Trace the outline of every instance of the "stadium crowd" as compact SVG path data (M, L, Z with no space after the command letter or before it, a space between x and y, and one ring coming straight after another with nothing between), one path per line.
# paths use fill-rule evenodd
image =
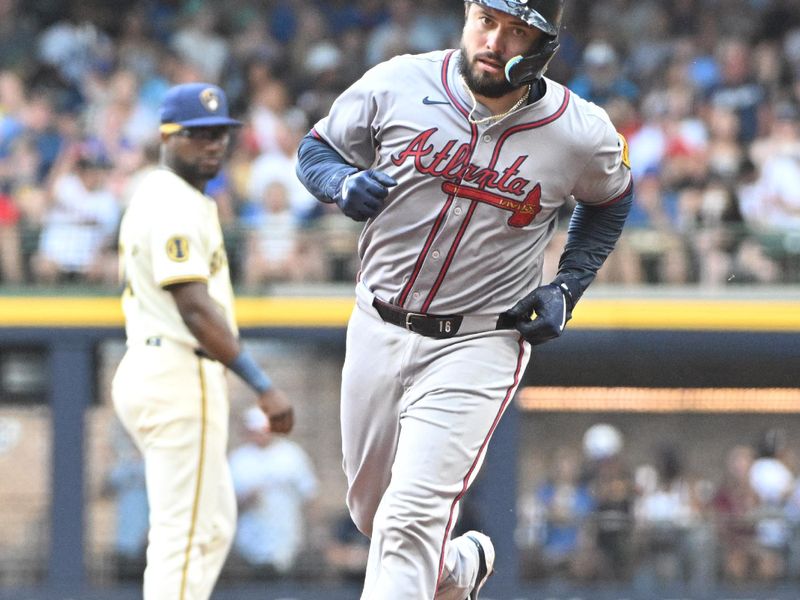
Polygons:
M172 84L200 80L218 83L228 92L234 113L245 122L224 172L206 190L218 201L235 284L256 292L272 282L350 282L357 271L355 245L360 226L311 198L294 177L295 150L300 139L345 88L371 66L393 55L457 46L463 18L458 0L229 0L223 3L199 0L69 0L0 0L0 286L92 283L113 290L117 285L116 235L122 211L141 171L157 163L158 104ZM716 286L800 283L800 11L795 0L569 0L560 49L547 74L608 111L617 128L627 136L636 183L635 203L623 238L599 277L604 283ZM559 573L579 579L613 577L700 578L710 556L728 580L800 578L800 486L797 459L780 456L779 440L763 440L762 446L732 448L723 482L695 481L683 471L674 449L664 449L652 464L628 469L613 456L591 456L582 469L576 448L555 455L552 474L522 501L520 541L527 547L531 577ZM352 537L346 522L341 529L342 546ZM637 563L629 553L643 549Z
M735 585L756 582L772 584L800 579L800 483L797 459L785 429L772 427L759 435L753 444L740 443L728 448L718 476L704 478L691 470L686 454L677 442L662 443L653 448L652 457L635 460L625 448L625 438L616 426L600 422L586 429L581 450L565 445L553 453L548 474L530 487L521 497L518 539L524 556L523 569L527 577L574 581L627 581L643 591L685 586L700 594L719 582Z
M580 446L560 445L547 459L544 471L526 474L520 488L516 540L520 551L522 576L529 580L584 584L600 582L626 583L641 591L684 588L700 594L719 584L737 586L800 581L800 459L785 427L771 427L722 451L714 473L699 473L689 451L676 442L656 442L648 454L631 453L623 429L601 421L585 429ZM251 409L242 414L241 425L247 430L240 444L231 448L230 459L240 510L236 541L223 575L231 579L314 579L363 577L368 544L345 512L325 515L312 507L318 484L311 460L297 443L265 434L260 426L264 419ZM116 498L116 530L113 551L114 577L140 579L145 557L148 506L141 458L122 431L116 430L113 437L117 459L107 476L103 492ZM485 526L467 494L457 526L458 531Z
M462 18L460 3L449 0L292 0L211 2L166 0L131 0L112 3L0 0L0 283L9 284L92 282L112 286L116 283L115 232L130 189L140 171L156 161L157 106L165 90L174 83L201 80L222 84L231 98L235 113L245 121L226 171L209 185L227 230L229 257L236 284L254 289L275 281L349 281L356 271L354 248L359 226L314 201L293 178L296 144L336 97L368 67L397 53L426 51L458 45ZM796 0L570 0L559 51L548 75L606 108L618 129L627 136L637 183L635 206L619 248L601 274L601 280L624 285L659 283L720 286L744 283L793 283L800 280L800 30Z

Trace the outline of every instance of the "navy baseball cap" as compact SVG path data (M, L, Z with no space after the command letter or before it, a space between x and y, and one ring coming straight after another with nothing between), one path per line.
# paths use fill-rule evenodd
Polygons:
M237 127L243 125L240 121L230 118L227 99L223 90L216 85L198 82L178 85L173 87L168 90L161 104L160 111L161 133L174 133L184 128L220 126L228 126Z

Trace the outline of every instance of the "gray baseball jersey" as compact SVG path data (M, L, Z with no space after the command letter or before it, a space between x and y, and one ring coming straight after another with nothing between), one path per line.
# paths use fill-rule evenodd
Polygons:
M572 196L587 204L605 204L623 196L631 182L629 169L623 166L625 142L615 130L604 110L579 98L557 83L547 79L547 92L540 101L520 109L495 123L477 126L466 119L473 105L458 73L458 53L451 50L413 56L402 56L376 66L337 99L328 116L315 125L315 132L355 167L383 170L397 180L381 213L365 225L359 244L363 281L377 296L410 310L443 314L497 314L509 308L539 283L542 265L541 254L553 234L557 211ZM476 118L488 115L479 107Z
M344 467L348 480L348 505L355 524L372 539L362 599L420 600L462 600L472 593L480 572L480 560L475 545L462 537L450 540L460 501L480 468L489 440L517 388L531 350L516 330L495 330L498 316L535 288L541 280L543 252L554 232L558 210L571 196L596 206L624 197L631 184L624 143L603 111L548 79L543 98L495 120L477 124L489 114L484 106L474 107L458 71L459 52L449 51L398 57L373 68L336 100L328 116L315 125L314 133L357 168L381 170L397 180L380 212L366 223L359 241L361 272L356 305L348 327L347 350L342 376L341 418ZM412 312L457 316L460 327L452 337L414 334L406 316L406 328L384 321L376 310L375 298Z

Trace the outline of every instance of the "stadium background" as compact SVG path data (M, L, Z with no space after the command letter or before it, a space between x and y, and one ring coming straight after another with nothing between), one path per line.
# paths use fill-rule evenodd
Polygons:
M673 2L570 1L562 50L549 75L605 106L629 141L638 183L636 208L618 251L576 313L569 335L536 351L518 401L503 423L470 501L472 517L495 536L504 564L487 591L492 598L624 597L795 598L800 579L797 436L789 435L780 457L795 479L791 495L746 516L750 525L769 517L788 536L776 550L783 567L769 577L755 571L737 583L721 567L720 519L706 497L724 478L727 454L736 446L755 447L766 430L798 432L800 246L797 235L800 177L800 6L796 0L688 0ZM114 222L138 170L153 160L154 106L168 84L193 79L216 80L228 90L246 125L226 173L209 189L222 207L244 336L274 377L299 403L297 440L310 453L322 491L307 514L306 546L292 573L271 580L231 560L215 598L353 598L358 593L326 559L343 506L344 484L339 463L337 392L346 318L350 307L356 227L333 212L319 211L284 179L296 139L367 65L395 53L454 46L461 20L460 2L264 2L69 2L0 2L0 284L0 598L136 598L136 584L122 580L114 551L116 499L106 491L108 474L119 457L120 435L109 405L108 382L123 349L114 267ZM542 514L533 491L546 480L555 455L582 452L582 434L598 421L612 424L623 434L622 460L644 478L667 443L680 455L682 485L697 492L669 518L646 521L631 512L628 573L599 572L583 578L542 566ZM100 174L89 220L75 206L74 182L84 170ZM239 418L250 396L233 380L232 447L240 441ZM647 485L638 480L631 501L641 509Z

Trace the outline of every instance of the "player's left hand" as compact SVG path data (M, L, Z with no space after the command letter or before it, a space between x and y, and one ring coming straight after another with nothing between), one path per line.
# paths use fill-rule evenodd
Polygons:
M560 336L564 329L567 322L571 319L572 307L563 289L555 284L548 284L537 288L518 302L510 309L500 315L500 320L521 333L524 339L532 345L540 344ZM532 313L536 313L536 318L531 320Z
M285 395L279 390L273 387L261 394L258 399L258 404L267 417L269 425L269 431L275 433L288 433L292 430L294 422L293 407Z

